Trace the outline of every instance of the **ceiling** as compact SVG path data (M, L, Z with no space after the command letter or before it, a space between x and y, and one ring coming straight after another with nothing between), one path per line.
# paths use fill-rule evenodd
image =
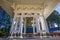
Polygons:
M9 12L8 13L12 18L14 14L14 9L10 6L14 6L13 5L14 2L17 6L19 4L20 5L44 5L45 3L44 15L46 19L53 11L54 11L55 7L59 4L60 0L0 0L0 6L1 6L7 11L5 12Z

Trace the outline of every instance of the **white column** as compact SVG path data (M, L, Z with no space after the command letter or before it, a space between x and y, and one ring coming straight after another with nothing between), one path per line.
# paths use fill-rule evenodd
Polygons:
M15 26L14 26L16 18L16 14L15 12L12 24L10 31L10 34L14 32L15 30ZM12 35L11 34L11 36L12 36Z
M21 16L20 26L21 28L21 34L20 38L23 38L22 34L23 26L23 16Z
M14 32L12 32L10 37L8 38L13 38L13 35L12 37L13 33Z
M15 32L17 33L17 29L18 21L18 16L16 20Z
M34 21L35 23L34 18L33 16L33 18L33 34L35 34L35 26Z
M36 23L37 33L41 32L40 31L40 26L38 21L38 17L36 17Z
M25 17L24 28L24 33L26 33L26 19Z
M40 28L40 19L39 17L37 23L38 21L38 31L40 34L41 29Z
M19 33L21 33L21 18L20 16L19 27Z
M40 17L40 18L42 29L43 31L48 32L49 32L48 29L48 28L46 20L42 14Z

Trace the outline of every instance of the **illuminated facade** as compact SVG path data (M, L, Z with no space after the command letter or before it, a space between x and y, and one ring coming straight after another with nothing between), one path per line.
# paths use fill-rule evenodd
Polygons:
M43 0L25 0L27 1L23 0L12 0L14 1L8 0L1 0L0 3L0 4L7 12L12 18L13 20L11 26L10 32L10 36L8 37L15 38L20 38L31 37L29 36L36 38L40 38L41 36L39 35L47 35L45 34L49 33L48 25L47 24L46 19L52 12L53 10L54 12L54 9L58 4L60 1L59 0L55 1L57 0L45 0L47 1ZM14 14L14 18L13 16Z
M22 36L24 34L32 33L32 34L38 34L39 32L40 34L44 32L44 33L48 33L49 31L48 31L48 27L45 19L44 19L43 15L40 15L40 13L24 13L23 15L22 13L16 14L14 15L13 23L12 23L11 31L10 31L12 37L13 34L19 34L20 33L21 35L19 36L24 37ZM27 30L29 30L29 32ZM16 36L16 35L13 35ZM31 30L31 32L30 31ZM29 29L30 29L30 30Z

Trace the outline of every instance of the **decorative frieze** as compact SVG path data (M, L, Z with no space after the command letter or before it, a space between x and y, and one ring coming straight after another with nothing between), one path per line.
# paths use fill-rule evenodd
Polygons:
M12 6L13 7L15 11L24 10L43 10L44 6L42 5L16 5L14 6L16 7Z

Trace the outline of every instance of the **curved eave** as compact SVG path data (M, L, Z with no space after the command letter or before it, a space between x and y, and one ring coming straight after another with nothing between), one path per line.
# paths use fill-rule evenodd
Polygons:
M13 17L13 13L14 15L13 10L12 8L11 8L9 4L1 0L0 1L0 6L2 6L2 8L11 16L9 17Z
M21 0L18 2L18 0L0 0L0 6L2 6L3 9L9 14L12 18L14 14L13 8L11 8L11 5L13 5L13 3L17 3L17 4L20 4L20 1L22 1L21 3L23 4L26 3L26 2L29 3L29 2L32 2L32 4L34 3L32 1L34 0L26 0L25 2L24 0ZM37 1L35 0L35 2L34 2L35 5L36 3L39 3L42 2L43 3L44 2L45 4L47 4L47 7L45 8L45 10L44 10L44 17L47 18L54 11L59 2L60 2L60 0L46 0L46 1L43 0L41 1L41 0L39 0ZM10 4L12 4L10 5ZM8 2L7 2L8 1Z
M46 7L44 13L45 18L46 18L54 11L58 4L59 6L60 4L60 0L56 0L56 1L48 4L50 5Z

